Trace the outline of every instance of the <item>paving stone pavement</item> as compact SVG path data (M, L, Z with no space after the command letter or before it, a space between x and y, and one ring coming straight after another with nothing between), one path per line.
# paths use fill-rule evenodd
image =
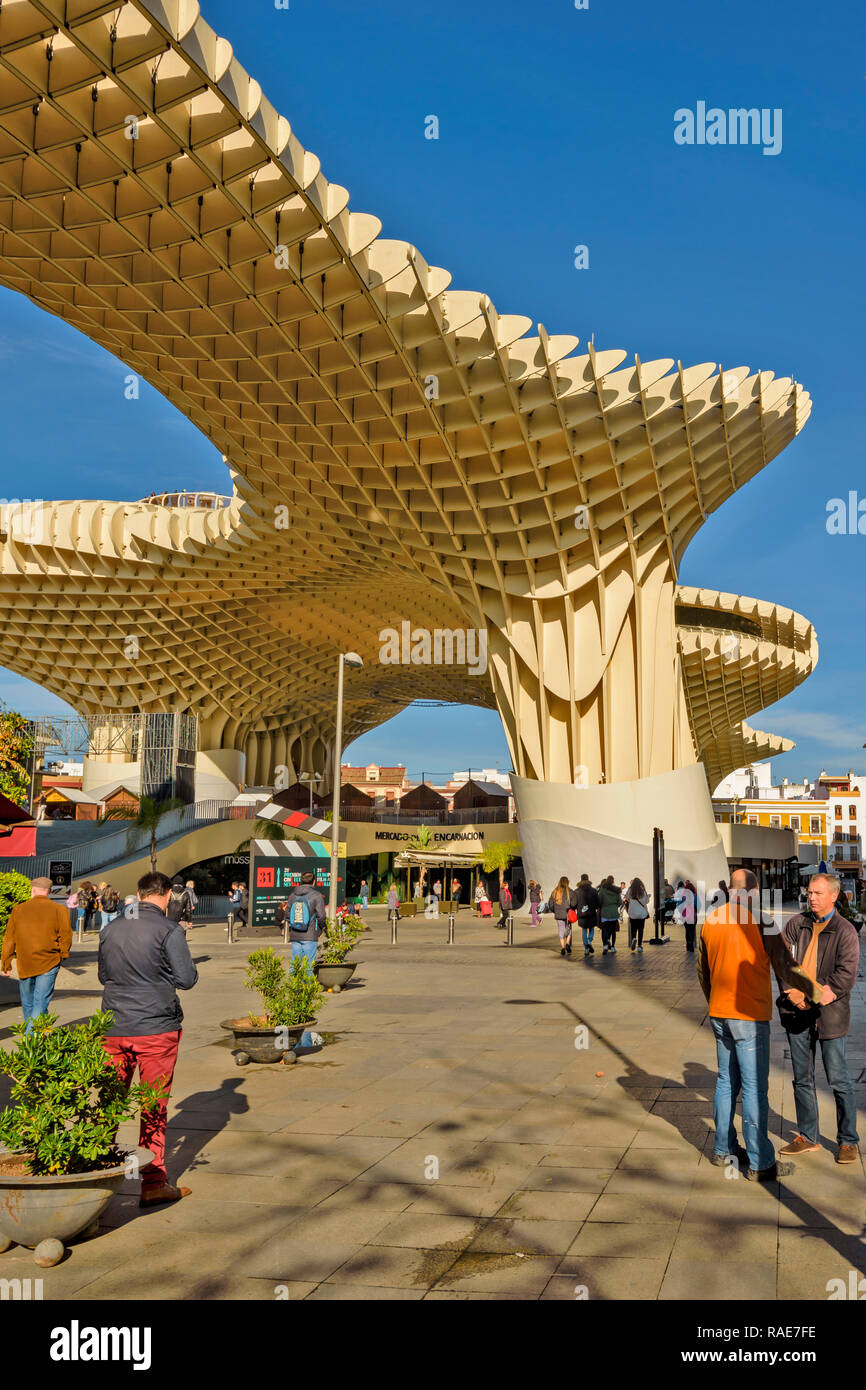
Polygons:
M327 998L318 1018L326 1045L293 1065L235 1067L220 1020L248 1012L252 998L242 985L246 954L275 935L257 934L229 946L219 925L196 928L189 937L201 980L183 999L186 1019L170 1109L168 1172L193 1190L178 1206L140 1213L132 1182L111 1202L96 1237L75 1243L55 1270L37 1271L27 1250L14 1249L0 1258L0 1276L42 1277L45 1299L423 1299L826 1300L828 1279L866 1273L863 1167L834 1164L835 1112L831 1094L820 1076L822 1147L781 1184L755 1185L710 1166L715 1049L694 967L676 927L671 944L607 956L561 958L551 931L518 916L513 947L491 926L461 912L454 947L446 946L446 922L401 922L395 948L382 909L372 909L351 987ZM63 1022L84 1018L99 1006L95 940L86 938L60 977L54 1005ZM783 1143L793 1129L793 1100L783 1032L774 1024L770 1094L772 1136ZM866 1000L858 983L849 1053L853 1076L866 1075ZM8 1046L17 1009L0 1010L0 1046Z

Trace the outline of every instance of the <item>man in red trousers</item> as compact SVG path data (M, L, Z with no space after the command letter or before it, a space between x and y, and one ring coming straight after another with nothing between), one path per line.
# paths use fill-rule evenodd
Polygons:
M159 1105L142 1113L139 1143L153 1153L153 1161L142 1171L141 1208L178 1200L191 1191L168 1183L165 1165L167 1102L178 1054L183 1014L176 990L193 988L198 978L182 925L168 919L165 912L171 893L171 880L160 872L146 873L138 882L138 903L130 903L122 914L102 928L99 945L98 978L104 989L102 1009L114 1013L113 1022L103 1043L126 1085L131 1085L137 1068L142 1082L158 1083L167 1096Z

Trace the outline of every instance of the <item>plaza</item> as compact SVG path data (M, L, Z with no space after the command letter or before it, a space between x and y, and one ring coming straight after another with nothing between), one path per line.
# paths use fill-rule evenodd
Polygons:
M538 931L518 917L513 948L502 945L502 934L463 911L449 948L446 920L401 922L395 947L382 909L372 909L354 981L340 996L327 996L317 1025L326 1043L293 1065L235 1067L221 1021L250 1007L241 979L248 949L268 936L227 944L222 926L195 928L190 939L200 983L184 997L184 1031L169 1113L168 1170L193 1193L175 1207L140 1213L134 1182L111 1202L95 1238L71 1244L69 1257L54 1269L34 1271L31 1252L16 1249L1 1257L5 1278L42 1275L46 1300L381 1300L827 1300L828 1281L866 1275L860 1220L866 1188L861 1163L843 1168L833 1162L834 1108L820 1080L822 1152L799 1159L794 1174L781 1183L753 1184L710 1165L715 1049L695 971L677 928L670 944L587 962L561 959L547 921ZM63 1023L83 1018L98 1005L94 949L87 943L75 948L53 1001ZM777 1145L795 1128L790 1073L782 1031L774 1023L770 1085L771 1137ZM848 1053L860 1103L864 1096L866 998L858 981ZM0 1012L0 1040L19 1011Z

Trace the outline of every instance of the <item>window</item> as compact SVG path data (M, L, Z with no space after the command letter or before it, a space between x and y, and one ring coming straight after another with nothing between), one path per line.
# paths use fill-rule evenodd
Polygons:
M849 820L856 820L857 814L857 808L853 805L849 805Z
M771 814L769 818L769 823L771 827L780 828L781 826L781 816L777 814Z
M799 832L801 825L801 818L799 814L791 814L789 820L790 828Z
M821 826L820 817L816 816L812 816L810 819L810 835L820 835L821 831Z
M834 814L836 820L842 819L842 806L838 804L834 806Z
M757 814L748 814L747 824L756 826L759 823Z

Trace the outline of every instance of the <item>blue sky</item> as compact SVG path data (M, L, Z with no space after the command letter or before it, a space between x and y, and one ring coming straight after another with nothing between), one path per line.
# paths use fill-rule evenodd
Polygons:
M454 287L488 292L500 312L525 313L547 328L641 355L758 368L796 376L813 395L813 416L797 441L703 526L684 559L681 581L780 601L814 621L822 648L818 670L797 692L751 722L796 739L799 747L773 764L780 777L865 766L866 722L859 687L864 677L864 535L827 535L826 503L853 490L866 500L863 415L864 235L864 22L861 11L840 0L789 0L667 1L591 0L586 11L567 0L410 6L402 0L291 0L291 7L204 0L203 17L224 37L332 180L349 188L352 208L380 216L384 235L410 239L430 262L449 268ZM144 385L137 403L123 399L124 366L17 295L0 290L0 376L5 494L57 497L135 498L166 487L224 487L227 473L211 446L159 394ZM355 743L348 756L435 770L510 763L497 715L468 709L411 709ZM783 142L777 157L754 146L679 146L673 141L674 111L697 104L782 109ZM61 703L13 673L0 671L0 697L27 712L58 710ZM424 139L424 121L432 113L440 119L439 141ZM589 246L589 270L574 270L573 247Z

